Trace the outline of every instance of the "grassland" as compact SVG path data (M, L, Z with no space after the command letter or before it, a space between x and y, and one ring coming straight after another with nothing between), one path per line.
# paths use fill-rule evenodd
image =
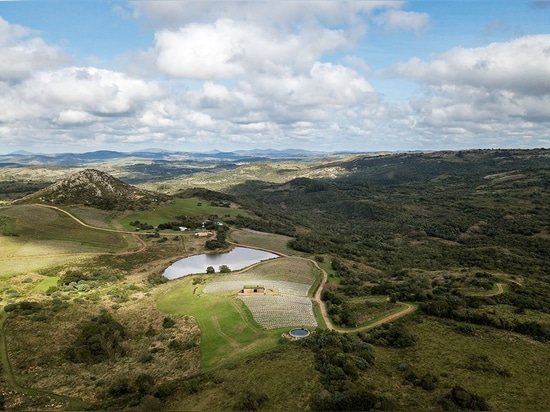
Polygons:
M168 190L173 193L179 190L191 187L203 187L219 191L225 191L233 186L237 185L249 180L257 180L261 177L262 181L268 182L281 183L299 177L321 178L326 177L333 177L343 175L347 173L344 169L338 167L328 168L321 168L317 167L330 159L323 159L325 160L301 161L253 162L240 164L235 168L219 171L212 173L216 170L204 171L160 182L150 183L146 183L139 185L150 190L156 190L163 191ZM332 160L337 158L341 159L343 156L335 156Z
M112 232L93 230L82 226L61 212L51 209L29 205L22 205L0 209L0 218L9 219L12 236L3 236L0 246L0 276L9 276L20 273L39 270L43 268L83 259L102 253L112 253L126 249L135 242L128 235Z
M550 397L545 389L550 382L550 376L545 371L550 361L550 353L545 345L523 337L483 327L476 328L476 333L472 336L465 335L457 330L458 324L451 321L441 321L413 316L404 321L407 325L418 337L417 344L409 348L396 349L380 347L376 347L376 365L364 379L369 383L385 390L397 401L397 409L416 410L438 410L437 401L455 385L459 385L470 391L484 397L493 410L545 410L550 402ZM418 379L428 373L436 375L438 382L434 390L427 391L415 385L413 375L417 375Z

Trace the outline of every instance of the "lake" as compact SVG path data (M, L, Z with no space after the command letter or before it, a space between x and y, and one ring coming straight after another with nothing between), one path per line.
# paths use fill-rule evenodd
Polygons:
M212 266L218 273L220 265L226 265L232 270L238 270L259 262L265 260L278 257L278 255L261 250L242 247L236 247L227 253L219 254L206 254L196 255L181 259L170 266L164 271L163 276L170 280L179 278L193 274L205 274L208 266Z

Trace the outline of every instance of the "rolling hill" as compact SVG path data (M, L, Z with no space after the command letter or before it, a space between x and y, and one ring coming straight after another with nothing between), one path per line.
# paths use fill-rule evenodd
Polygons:
M93 169L86 169L45 188L14 202L15 203L45 203L58 205L81 204L107 210L143 209L155 204L162 203L170 200L170 196L137 188L122 181L104 172Z

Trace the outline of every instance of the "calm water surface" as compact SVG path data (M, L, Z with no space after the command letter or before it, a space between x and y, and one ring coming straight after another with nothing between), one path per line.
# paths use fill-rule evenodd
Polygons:
M265 251L242 247L236 247L227 253L219 254L208 254L196 255L181 259L170 266L164 271L163 276L169 279L174 279L193 274L206 273L207 266L212 266L218 273L220 265L227 265L232 271L241 269L264 260L278 257L278 255Z

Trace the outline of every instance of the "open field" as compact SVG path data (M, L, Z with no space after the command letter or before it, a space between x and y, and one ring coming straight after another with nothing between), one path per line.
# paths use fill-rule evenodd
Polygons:
M127 243L121 234L113 232L91 230L79 224L64 214L52 209L30 205L22 205L1 209L0 215L10 217L16 220L14 234L19 237L24 239L29 238L35 240L50 240L52 239L77 243L85 246L98 248L107 251L115 251L127 247Z
M43 207L28 205L20 205L0 209L0 218L9 219L13 236L3 236L0 245L0 276L5 276L32 271L37 271L43 268L83 259L99 254L116 252L127 248L136 242L129 235L86 228L59 211ZM88 212L87 216L101 216L105 219L106 214Z
M65 209L80 220L91 226L112 229L124 229L118 223L119 215L123 212L117 212L102 210L90 207L82 206L72 206Z

